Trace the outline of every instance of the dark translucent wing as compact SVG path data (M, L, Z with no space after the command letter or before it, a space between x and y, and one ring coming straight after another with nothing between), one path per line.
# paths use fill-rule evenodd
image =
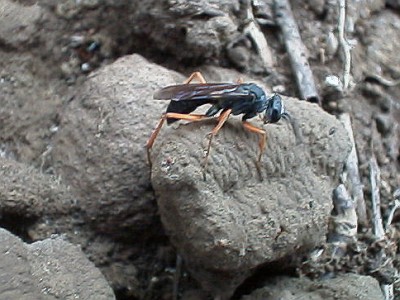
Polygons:
M228 97L232 99L236 97L241 98L249 96L249 92L240 88L240 84L220 83L209 83L205 84L186 84L169 86L164 88L160 90L154 94L154 99L163 100L171 100L175 101L188 100L203 100L206 102L220 99L224 97Z

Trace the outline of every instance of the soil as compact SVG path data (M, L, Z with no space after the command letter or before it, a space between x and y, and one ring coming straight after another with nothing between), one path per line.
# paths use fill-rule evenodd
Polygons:
M81 245L86 254L104 274L119 299L172 299L176 252L165 233L158 214L154 192L150 182L150 168L144 162L144 155L131 157L120 149L140 149L134 137L149 135L162 109L159 104L151 104L151 112L144 116L141 105L132 114L134 121L102 128L91 120L107 120L100 107L123 115L123 121L129 118L128 112L112 94L125 95L142 88L141 83L149 74L136 75L136 69L126 70L135 86L113 75L113 64L124 64L124 57L136 53L157 64L186 75L195 70L203 70L212 81L229 81L221 75L219 67L235 69L234 74L255 78L272 89L292 98L299 95L279 29L274 21L272 1L252 1L253 13L261 25L273 56L274 67L266 70L250 40L243 37L241 30L247 25L242 8L248 1L148 1L66 0L62 1L0 0L0 157L2 161L2 192L0 202L0 225L28 242L44 239L52 234L66 234L71 242ZM400 225L400 209L394 213L392 225L383 242L374 240L371 204L370 162L374 155L379 165L381 209L385 223L395 199L394 193L400 186L400 55L400 10L395 1L348 1L347 38L353 42L350 89L343 93L326 87L325 80L328 75L343 76L342 54L330 32L337 34L338 3L322 0L292 1L294 16L298 24L324 110L334 116L350 113L359 163L359 168L367 209L367 222L358 227L358 243L353 244L351 253L334 262L326 259L316 263L300 261L288 271L315 278L334 272L371 275L381 283L394 283L395 299L400 299L400 286L398 280ZM180 287L181 299L207 299L207 295L184 269ZM179 73L160 72L153 89L181 81L183 77ZM234 297L239 298L257 288L252 281L239 289ZM385 269L376 259L383 251L389 259L391 268ZM107 137L103 140L93 138L98 132L85 136L93 127ZM133 133L106 131L126 126L137 131ZM102 72L109 72L109 77L101 77ZM45 186L37 191L29 187ZM84 105L77 104L77 94ZM134 166L130 165L130 159L136 159ZM135 201L132 207L127 200ZM117 93L112 89L119 85Z

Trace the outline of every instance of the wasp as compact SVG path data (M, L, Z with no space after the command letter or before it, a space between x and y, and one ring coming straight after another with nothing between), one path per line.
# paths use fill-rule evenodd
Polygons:
M149 163L151 164L150 151L165 121L169 124L173 123L179 120L196 121L201 121L207 119L214 118L218 121L216 125L208 135L209 139L203 167L203 173L206 168L213 138L219 131L227 120L230 115L242 115L242 121L244 128L259 135L259 150L257 162L258 170L260 167L260 162L266 146L267 136L266 131L251 124L247 120L263 113L262 118L264 124L271 123L277 123L282 117L289 118L289 114L285 110L281 97L277 93L268 98L262 88L253 83L243 83L240 81L237 83L207 83L200 72L193 72L183 84L168 86L160 90L154 94L154 99L159 100L171 100L166 111L161 117L158 124L154 130L146 144ZM201 106L206 104L212 104L205 114L193 114L192 112ZM200 83L195 83L189 84L196 78Z

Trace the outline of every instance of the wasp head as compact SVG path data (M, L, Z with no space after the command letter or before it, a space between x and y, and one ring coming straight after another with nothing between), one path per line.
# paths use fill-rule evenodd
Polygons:
M278 94L274 94L273 96L268 99L267 100L267 106L265 112L264 119L263 117L264 123L274 123L278 122L281 118L281 117L285 117L287 114L280 96Z

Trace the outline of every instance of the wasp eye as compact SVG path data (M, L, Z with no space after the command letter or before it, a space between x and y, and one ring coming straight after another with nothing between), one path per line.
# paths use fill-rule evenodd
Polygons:
M273 95L275 96L271 97L269 103L268 103L264 118L264 122L267 123L275 123L279 121L281 118L283 110L284 111L281 99L278 95Z
M268 108L266 112L266 117L268 121L268 123L275 123L279 121L281 117L281 112L279 108L279 110L275 108Z

